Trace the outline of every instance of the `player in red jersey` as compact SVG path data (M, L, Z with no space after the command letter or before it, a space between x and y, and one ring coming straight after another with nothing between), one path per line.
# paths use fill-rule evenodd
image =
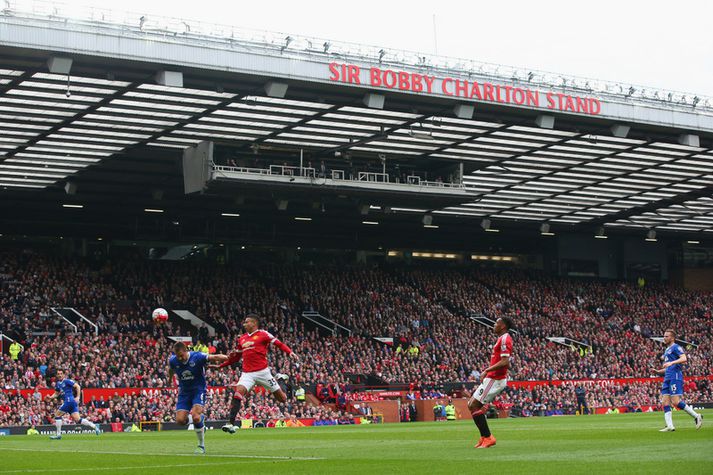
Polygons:
M275 346L294 360L299 360L298 356L286 345L268 332L259 329L259 317L254 314L249 314L244 319L243 326L247 333L243 334L238 341L238 348L228 356L228 360L219 365L208 366L211 368L223 368L238 362L242 359L242 372L235 390L231 406L229 423L221 429L226 432L236 433L235 420L243 400L250 390L257 384L262 386L266 389L280 402L287 402L287 397L273 376L268 365L267 354L270 346Z
M493 349L489 367L482 371L482 383L472 395L468 402L468 406L471 412L474 421L480 432L481 436L476 448L488 448L496 445L496 439L490 432L485 415L489 405L507 386L507 371L510 365L510 356L512 352L513 344L512 336L508 333L513 324L511 319L507 317L499 317L494 326L494 332L499 336Z

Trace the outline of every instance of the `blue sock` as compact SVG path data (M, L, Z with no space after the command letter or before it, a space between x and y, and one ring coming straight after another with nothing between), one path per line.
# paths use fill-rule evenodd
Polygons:
M666 405L665 407L664 405L664 411L665 413L670 412L671 412L672 409L671 406Z
M199 423L193 425L196 430L202 429L204 427L204 423L205 417L202 413L201 416Z
M681 401L677 404L677 408L680 410L684 410L685 406L686 408L686 403L684 401Z

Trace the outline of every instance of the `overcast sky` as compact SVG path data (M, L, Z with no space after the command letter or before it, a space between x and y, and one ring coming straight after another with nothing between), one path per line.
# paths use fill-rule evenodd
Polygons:
M523 1L413 1L363 0L350 2L317 0L285 1L273 0L229 1L207 0L123 0L111 8L151 14L277 31L428 53L434 53L434 14L438 54L535 69L713 96L713 2L700 0L655 1L597 0L588 2L557 0ZM65 0L65 2L108 8L107 2L98 0Z

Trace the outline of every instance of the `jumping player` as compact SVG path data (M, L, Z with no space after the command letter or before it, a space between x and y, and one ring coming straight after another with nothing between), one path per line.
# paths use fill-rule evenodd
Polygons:
M475 423L479 430L481 437L475 448L488 448L496 445L496 439L490 432L485 414L489 405L507 386L507 371L510 365L510 357L513 347L513 341L511 336L508 332L512 327L512 320L507 317L499 317L494 326L494 332L499 336L493 349L489 367L482 371L483 379L481 384L468 401L468 405Z
M691 406L686 404L682 399L683 393L683 384L682 365L687 362L687 357L680 345L675 343L676 332L671 329L667 329L664 333L664 343L668 346L662 356L663 368L654 368L655 373L664 375L664 380L661 391L664 408L664 415L666 426L659 432L671 432L675 431L672 419L672 403L679 409L684 411L694 418L696 428L699 429L702 425L702 415L695 412Z
M223 431L233 434L236 430L235 424L237 414L240 410L243 400L250 390L257 384L265 388L280 402L287 402L287 397L273 376L268 365L267 354L270 346L275 346L294 360L299 360L298 356L286 345L268 332L259 329L259 317L254 314L248 314L242 323L246 333L239 338L237 350L230 354L225 362L219 365L211 365L210 368L223 368L238 362L242 359L242 372L235 390L231 406L229 423L222 427Z
M176 423L184 425L189 424L188 415L190 414L198 440L198 446L194 453L205 454L205 447L204 440L205 430L203 413L204 409L206 389L205 370L208 363L227 361L227 355L210 355L200 352L189 351L184 342L178 342L173 345L174 354L169 358L168 377L172 384L174 374L178 377L179 387L176 408Z
M62 436L61 433L63 414L69 414L73 421L89 428L95 431L96 435L100 435L101 432L98 424L95 424L87 419L80 417L78 406L78 400L81 395L81 387L73 380L66 378L65 370L57 370L57 382L55 386L55 397L62 400L62 404L55 414L56 435L49 437L53 440L61 440Z

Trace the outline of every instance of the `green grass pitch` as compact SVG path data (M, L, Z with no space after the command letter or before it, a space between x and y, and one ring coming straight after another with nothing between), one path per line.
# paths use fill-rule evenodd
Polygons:
M62 441L51 441L45 436L8 436L0 438L0 473L101 473L201 474L218 473L367 473L529 474L620 473L713 474L713 410L704 411L704 426L696 431L691 418L680 412L674 414L676 433L658 433L663 424L663 413L490 420L490 427L498 441L496 447L478 451L472 447L477 439L475 426L469 421L291 429L263 429L243 430L232 436L216 429L206 433L207 455L192 455L197 441L193 432L184 431L91 435L65 435Z

